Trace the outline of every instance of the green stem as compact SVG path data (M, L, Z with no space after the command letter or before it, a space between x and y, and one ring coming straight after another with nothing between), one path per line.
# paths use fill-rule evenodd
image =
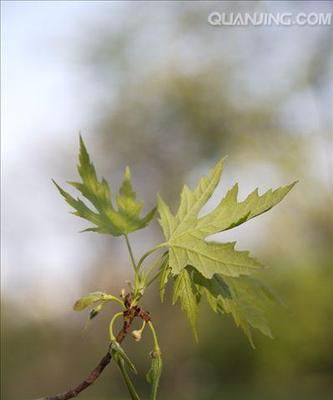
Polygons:
M161 269L157 274L146 283L146 286L147 288L161 275L162 271Z
M145 259L150 255L161 248L165 247L168 244L166 243L165 242L155 246L143 255L139 261L137 267L137 271L139 271Z
M137 268L137 267L133 253L129 240L127 233L125 236L124 234L127 246L130 256L133 267L136 272Z
M115 296L111 295L107 295L105 298L105 300L115 301L119 303L125 311L126 308L123 301L118 298Z
M135 275L134 280L134 292L137 293L138 289L140 286L140 277L138 271L139 271L134 256L129 240L128 236L126 233L125 238L128 250L134 271Z
M113 332L113 327L114 323L118 317L123 316L123 312L120 312L115 314L114 315L111 320L110 323L109 327L109 331L111 342L116 341L116 338Z
M139 331L142 333L146 325L146 321L143 321L142 325Z
M168 251L165 252L156 258L152 264L147 270L145 274L145 279L147 279L153 270L158 266L160 261L167 255Z
M149 320L148 325L151 331L153 336L154 346L154 351L158 352L159 354L160 352L160 348L158 342L157 335L154 327L151 321L150 322Z
M118 365L124 379L125 383L127 387L132 400L140 400L140 398L136 391L134 386L127 372L124 361L123 359L119 358L118 363Z

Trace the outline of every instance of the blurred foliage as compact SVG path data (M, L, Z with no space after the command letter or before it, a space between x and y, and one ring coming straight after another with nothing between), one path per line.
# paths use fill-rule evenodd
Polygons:
M145 306L150 310L159 329L160 341L165 361L161 387L161 400L170 398L182 400L253 399L284 400L301 398L305 400L327 400L333 397L333 221L331 143L332 130L329 86L333 43L329 30L312 28L301 34L291 29L287 32L259 28L214 30L204 24L212 5L196 6L170 3L141 6L130 4L126 11L126 29L116 29L101 21L96 21L96 35L88 38L82 32L82 43L75 49L78 60L86 67L100 94L95 100L96 108L91 112L95 135L88 138L95 143L105 176L118 174L127 163L137 172L138 192L153 203L156 192L160 191L167 200L173 202L187 173L190 180L202 174L198 171L224 154L230 154L229 178L240 175L248 186L264 183L267 176L276 179L277 185L295 179L301 180L293 195L266 220L263 216L256 225L265 228L260 235L255 229L255 243L262 260L272 260L267 278L286 303L288 308L273 309L270 316L275 340L255 336L256 348L254 352L228 317L221 319L202 307L199 322L199 346L187 340L188 326L180 314L166 305L160 308L152 293ZM9 303L4 308L5 331L2 340L5 368L3 394L5 399L32 398L61 391L78 382L105 352L107 315L98 317L83 334L84 317L73 315L70 310L60 318L49 315L32 320L25 316L25 310ZM107 289L110 283L120 289L126 274L114 276L109 261L116 245L106 241L96 252L95 266L83 278L82 292ZM113 365L95 385L80 396L82 400L122 399L123 386ZM129 338L125 345L140 370L149 370L148 345L141 351ZM307 115L305 103L309 97L317 110L317 124L313 125L313 115ZM246 3L219 3L224 10L246 9ZM144 248L146 239L151 243L158 231L156 225L137 245ZM304 2L289 2L288 7L294 11L304 11ZM159 7L159 24L150 22ZM138 382L142 391L147 390L142 375ZM251 8L261 7L259 2L251 2ZM254 172L258 179L246 180ZM293 58L293 42L298 46Z

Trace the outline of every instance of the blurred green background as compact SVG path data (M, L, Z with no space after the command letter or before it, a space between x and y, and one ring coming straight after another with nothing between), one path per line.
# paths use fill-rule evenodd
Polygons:
M204 307L200 309L199 344L194 343L186 320L177 307L170 307L170 295L165 305L160 306L157 290L150 290L144 302L157 324L164 360L160 398L180 400L259 399L331 399L333 395L333 102L333 53L332 26L210 26L206 19L211 12L288 12L293 13L332 12L332 2L199 2L13 2L2 2L2 85L3 106L2 280L2 399L31 399L64 391L78 383L102 357L107 345L107 325L113 308L109 308L83 331L87 315L71 312L73 302L88 291L103 290L118 293L132 273L122 240L91 233L78 234L86 224L68 214L68 208L49 182L52 177L60 183L76 177L75 165L80 128L99 173L106 177L113 187L118 187L124 167L130 164L138 194L150 208L158 191L175 206L183 181L193 185L220 156L229 155L222 183L212 201L212 205L238 180L241 198L258 186L261 191L300 179L299 183L281 204L271 212L217 237L222 241L237 240L239 249L249 249L270 268L264 276L287 304L287 309L277 308L270 313L274 341L255 333L256 350L252 350L247 340L228 317L217 317ZM118 372L113 364L94 385L80 395L81 400L128 399ZM147 399L148 388L143 376L149 365L149 337L139 346L129 338L124 345L141 371L137 379L138 386ZM155 221L149 228L132 235L136 255L160 241L161 231Z

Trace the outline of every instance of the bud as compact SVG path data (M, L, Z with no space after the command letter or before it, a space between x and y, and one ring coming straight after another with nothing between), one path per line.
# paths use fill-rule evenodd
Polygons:
M98 315L98 312L95 308L91 310L89 314L89 318L90 320L94 318Z
M141 340L142 336L142 330L133 330L131 333L131 334L135 341L139 342Z
M124 288L122 290L121 288L120 297L123 298L124 298L126 294L126 292Z

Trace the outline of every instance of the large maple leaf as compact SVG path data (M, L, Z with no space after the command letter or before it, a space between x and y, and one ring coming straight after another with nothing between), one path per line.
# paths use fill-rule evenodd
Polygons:
M271 335L263 314L258 307L252 307L244 306L245 288L250 294L255 281L244 280L245 276L252 274L263 268L262 264L254 258L250 256L248 251L239 251L235 249L235 242L227 243L212 242L207 240L209 236L235 227L269 210L283 199L296 183L281 187L275 190L269 190L262 195L258 194L258 189L249 194L244 201L238 202L237 198L238 190L237 184L230 190L213 211L202 217L198 217L200 211L212 195L220 180L223 168L223 159L210 172L206 177L201 178L196 188L192 191L185 185L182 191L180 203L177 213L173 215L170 209L159 195L158 200L159 221L166 240L165 244L168 248L168 263L164 266L163 281L160 288L165 287L168 276L175 276L174 293L174 302L179 298L182 309L186 312L196 335L195 328L197 309L201 294L205 293L208 301L213 310L217 312L221 311L233 314L236 324L243 328L252 343L249 325L259 329L265 334ZM189 266L202 278L195 286L192 281L196 277L188 271Z

